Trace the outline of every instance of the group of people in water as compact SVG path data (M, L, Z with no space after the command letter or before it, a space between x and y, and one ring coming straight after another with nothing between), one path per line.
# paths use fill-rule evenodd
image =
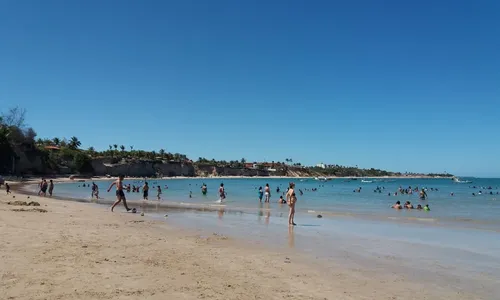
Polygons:
M54 184L53 180L49 180L49 182L47 182L47 180L43 178L42 179L38 185L39 189L38 194L36 195L44 197L47 195L47 190L48 192L50 197L52 196L54 188Z
M404 205L401 205L400 201L397 201L392 207L392 208L397 209L414 209L428 211L430 211L430 208L428 204L426 204L423 206L420 204L418 204L416 208L412 205L410 201L406 201Z

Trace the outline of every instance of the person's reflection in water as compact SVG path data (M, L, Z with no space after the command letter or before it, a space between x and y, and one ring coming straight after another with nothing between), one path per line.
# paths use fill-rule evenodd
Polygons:
M263 211L263 203L259 202L258 215L258 221L260 222L262 218L263 214L264 216Z
M266 203L266 209L265 224L268 225L269 225L270 215L270 207L269 203Z
M294 228L293 226L289 226L288 229L288 244L290 248L294 248L295 244L294 237Z
M223 208L220 208L218 211L218 216L220 220L222 220L224 213L225 212Z

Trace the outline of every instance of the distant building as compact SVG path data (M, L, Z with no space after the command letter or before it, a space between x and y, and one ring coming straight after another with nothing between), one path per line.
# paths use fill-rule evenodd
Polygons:
M320 163L316 165L316 167L324 169L326 168L326 165L322 163Z

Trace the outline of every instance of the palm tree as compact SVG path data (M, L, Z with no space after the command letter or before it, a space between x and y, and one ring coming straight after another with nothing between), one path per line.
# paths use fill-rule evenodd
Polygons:
M130 147L130 151L133 151L134 146L128 146Z
M81 143L78 139L78 138L74 136L72 137L71 137L69 142L68 147L74 150L78 149L81 145Z
M163 158L165 154L165 150L164 149L160 149L159 152L160 156Z
M96 152L94 147L90 146L92 147L87 148L89 149L87 150L91 157L92 156L96 153L94 152Z
M52 139L52 141L55 146L59 146L61 141L60 140L60 139L56 137Z
M111 145L109 145L109 150L112 150L113 148L113 146Z
M242 164L245 164L246 163L246 159L244 158L242 158L241 161Z
M118 145L116 144L113 145L113 146L116 151L118 149Z
M124 145L120 145L120 148L123 153L125 150L125 146Z

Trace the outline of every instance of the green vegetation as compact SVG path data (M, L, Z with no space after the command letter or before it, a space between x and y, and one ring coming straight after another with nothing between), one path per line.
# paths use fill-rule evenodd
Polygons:
M197 166L212 166L232 168L252 168L260 170L272 169L284 175L292 173L303 176L373 177L386 176L402 176L403 174L390 172L373 168L365 169L336 165L328 165L323 168L319 167L304 167L298 162L294 162L292 158L286 158L284 162L248 163L245 158L230 161L210 159L200 157L193 163L185 154L168 152L164 149L154 151L135 150L133 145L128 146L115 144L110 144L107 150L97 151L93 146L85 150L80 148L83 143L76 137L65 138L55 137L51 139L36 139L37 133L25 124L26 111L20 107L15 107L0 115L0 173L16 173L16 163L21 159L22 154L27 160L38 158L42 161L45 172L58 173L64 168L76 172L89 174L93 172L92 159L107 159L114 163L125 163L137 160L147 160L160 162L183 163L191 163ZM431 176L451 177L451 174L427 174ZM30 172L37 173L36 169Z

